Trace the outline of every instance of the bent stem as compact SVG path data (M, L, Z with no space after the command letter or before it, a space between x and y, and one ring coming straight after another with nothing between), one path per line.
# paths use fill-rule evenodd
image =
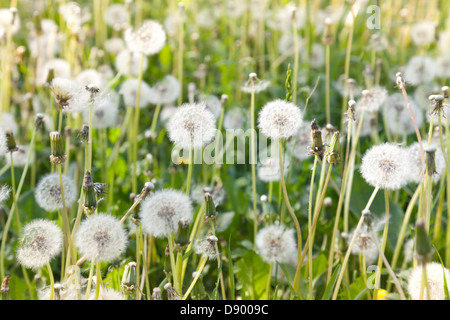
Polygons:
M282 144L278 140L279 152L280 174L284 200L287 208L295 225L296 230L297 234L297 241L298 255L297 262L296 271L294 279L294 290L297 295L299 294L300 276L301 263L300 254L300 248L302 248L302 240L301 229L297 218L290 204L284 177L284 173L282 153Z

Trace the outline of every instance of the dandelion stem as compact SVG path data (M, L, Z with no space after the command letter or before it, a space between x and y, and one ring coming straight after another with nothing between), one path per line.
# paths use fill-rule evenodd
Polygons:
M194 287L197 281L200 276L203 269L208 259L206 256L202 256L202 257L199 263L198 267L196 271L196 275L194 278L185 294L183 295L182 300L186 300L190 293Z
M308 208L308 235L312 234L312 206L314 185L315 175L317 164L319 156L316 152L315 154L313 167L311 176L310 187L309 197ZM313 292L312 285L312 251L312 246L309 246L309 251L308 249L309 255L308 254L309 275L310 279L309 280L309 288L310 298L312 299L313 295L312 290Z
M290 204L284 177L283 159L282 154L282 145L280 141L278 141L279 151L280 174L281 178L281 182L285 203L288 210L295 225L296 230L297 234L297 243L298 251L297 264L296 271L294 279L294 290L296 294L299 294L300 276L301 263L300 254L300 250L302 247L302 240L301 229L297 218Z
M135 193L137 192L137 164L138 142L139 127L140 113L140 104L141 86L143 78L143 68L145 57L145 55L141 55L139 74L138 79L138 83L136 97L135 111L134 116L135 116L134 123L134 128L132 128L133 136L132 134L133 142L132 140L133 148L133 169L132 178L133 176L132 185L132 192Z
M52 270L49 262L47 262L46 265L48 271L50 283L50 295L49 300L53 300L54 298L54 278Z
M255 126L255 93L252 89L251 96L251 103L250 107L251 121L251 148L250 153L251 151L250 157L252 176L252 186L253 208L253 216L254 220L253 224L254 246L254 251L256 251L256 245L257 225L258 221L257 206L256 183L256 148L255 143L256 145ZM253 79L252 84L253 86Z

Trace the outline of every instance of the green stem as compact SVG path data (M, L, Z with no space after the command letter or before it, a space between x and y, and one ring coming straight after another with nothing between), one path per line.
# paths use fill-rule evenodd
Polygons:
M48 271L50 283L50 295L49 300L53 300L54 294L54 278L51 267L48 261L46 264L46 266Z
M200 276L203 269L208 259L206 256L202 256L202 257L199 263L198 267L196 271L196 275L194 278L185 294L183 295L182 300L186 300L190 293L194 287L197 281Z

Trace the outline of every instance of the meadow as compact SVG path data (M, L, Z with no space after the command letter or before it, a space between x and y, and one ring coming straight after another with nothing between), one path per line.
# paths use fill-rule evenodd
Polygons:
M449 300L450 262L450 126L449 113L450 45L450 0L297 0L166 0L0 0L0 292L2 300Z

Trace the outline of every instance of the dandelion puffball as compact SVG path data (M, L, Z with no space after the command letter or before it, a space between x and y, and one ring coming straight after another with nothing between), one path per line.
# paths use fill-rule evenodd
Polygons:
M61 230L53 221L41 219L37 219L26 224L22 231L22 235L17 253L18 262L27 268L36 269L45 266L50 260L61 252L63 241L63 235Z
M262 109L259 114L258 120L258 124L262 134L274 140L286 139L296 134L301 126L303 119L302 113L299 107L292 103L278 99L277 100L267 103Z
M81 254L85 256L89 260L99 262L108 262L117 259L121 253L125 251L127 242L127 235L122 223L114 217L105 213L99 213L88 217L80 224L80 225L75 235L75 245Z
M407 151L395 144L391 143L386 143L374 146L365 153L363 157L360 169L362 176L369 185L383 189L397 190L406 184L409 180L411 163Z
M296 241L294 235L294 229L289 228L279 225L270 225L270 226L260 229L256 237L256 245L258 254L262 257L263 260L269 263L274 262L286 263L292 260L292 257L297 255L297 250Z
M146 234L151 235L157 238L165 237L175 233L177 230L179 221L192 221L192 206L191 199L186 195L178 190L164 189L165 190L160 190L147 197L141 204L141 208L139 214L143 230Z
M63 204L61 190L60 179L58 173L53 173L42 177L35 189L35 198L39 206L47 211L55 211L59 210L63 208ZM62 174L61 176L63 185L64 196L66 207L70 207L77 199L77 189L74 182L72 178L66 175Z
M147 56L155 54L162 50L166 42L166 34L161 24L155 21L151 20L146 20L141 27L134 32L130 29L126 29L124 37L128 47L130 51L134 52L138 52Z
M200 148L214 139L216 132L216 121L214 116L207 108L205 104L201 103L187 103L177 108L177 109L167 124L167 128L170 140L174 142L176 146L186 149Z
M430 300L445 300L444 270L443 266L439 263L435 262L431 262L426 264L426 272L428 283ZM413 300L420 300L420 295L422 279L422 266L418 265L410 274L408 280L408 285L407 287L409 294ZM423 299L428 301L427 286L425 286L423 294ZM448 282L450 278L450 271L445 268L445 276Z

